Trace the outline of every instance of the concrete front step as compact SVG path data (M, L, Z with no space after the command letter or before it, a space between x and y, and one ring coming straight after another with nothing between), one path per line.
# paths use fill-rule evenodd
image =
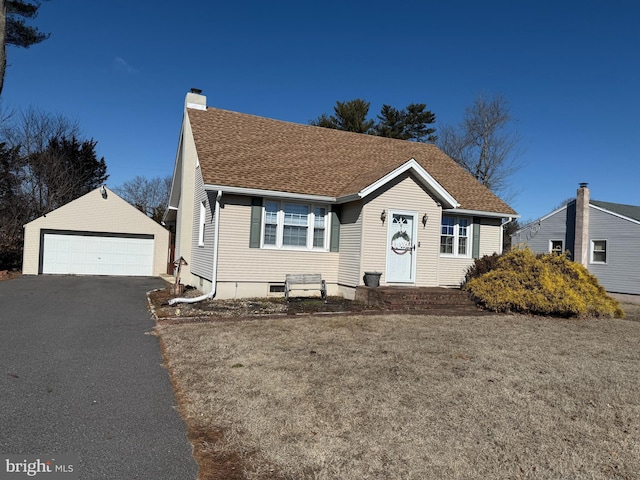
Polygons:
M355 300L369 306L374 306L391 310L439 310L443 311L452 310L469 313L469 312L480 311L466 293L458 289L434 287L393 287L389 286L375 287L357 286Z

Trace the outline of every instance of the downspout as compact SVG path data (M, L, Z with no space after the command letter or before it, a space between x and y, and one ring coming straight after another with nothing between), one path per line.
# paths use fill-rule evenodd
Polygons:
M169 300L169 305L174 305L178 303L195 303L213 298L216 294L217 288L217 271L218 257L219 235L219 227L220 201L223 193L222 190L218 190L215 201L214 220L215 229L213 258L212 275L212 288L209 293L193 298L175 298Z
M515 219L512 217L508 217L505 221L501 223L500 233L499 237L500 247L500 252L498 253L502 254L504 251L504 236L505 226L509 223L510 223Z

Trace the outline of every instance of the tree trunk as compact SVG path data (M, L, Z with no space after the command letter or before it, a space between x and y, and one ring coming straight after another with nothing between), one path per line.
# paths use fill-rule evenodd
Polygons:
M0 0L0 95L1 95L3 88L4 79L6 66L6 4L5 0Z

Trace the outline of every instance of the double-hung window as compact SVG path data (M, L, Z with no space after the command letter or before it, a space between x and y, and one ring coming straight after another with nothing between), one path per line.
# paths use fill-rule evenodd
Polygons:
M471 224L469 218L448 216L442 216L440 250L441 255L469 257L471 252L470 245Z
M308 249L326 250L327 242L327 207L308 204L267 200L264 204L263 229L263 247L275 248Z
M204 202L200 204L199 217L198 243L198 246L204 246L205 238L206 213L206 207Z
M326 226L327 222L327 211L326 207L314 207L314 218L313 241L313 247L318 248L325 249L327 240L327 230Z
M277 241L278 218L279 202L265 201L264 226L264 232L263 241L264 245L271 245L275 246Z
M596 263L607 264L607 240L591 240L591 263Z
M551 240L549 241L549 245L550 253L551 253L559 255L563 253L564 251L563 240Z

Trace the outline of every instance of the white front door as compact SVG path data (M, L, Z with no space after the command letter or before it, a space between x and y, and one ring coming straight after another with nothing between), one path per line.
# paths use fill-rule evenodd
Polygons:
M390 210L389 215L387 242L386 282L395 283L415 283L415 261L416 253L415 248L416 226L416 219L417 213L413 212L394 210Z

